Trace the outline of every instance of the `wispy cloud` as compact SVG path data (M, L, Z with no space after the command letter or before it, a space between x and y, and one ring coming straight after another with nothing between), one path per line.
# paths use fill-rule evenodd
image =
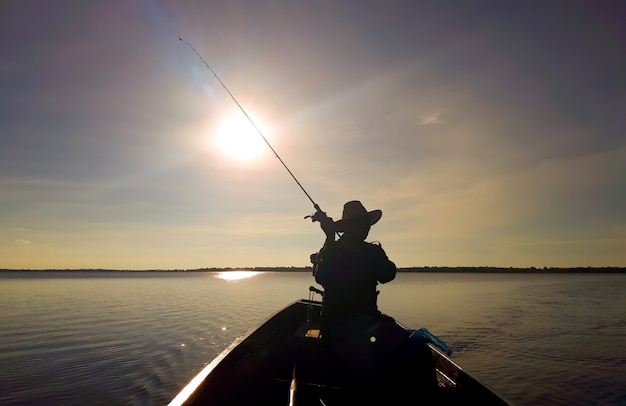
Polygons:
M437 124L444 123L444 121L442 117L443 113L441 112L435 112L430 114L421 116L419 122L420 125L432 125Z

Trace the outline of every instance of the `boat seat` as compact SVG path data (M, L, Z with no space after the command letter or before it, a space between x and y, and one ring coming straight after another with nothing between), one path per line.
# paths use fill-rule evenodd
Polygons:
M302 322L296 329L293 334L295 337L316 338L321 338L321 334L320 332L319 325L316 323Z
M305 334L304 336L308 338L319 338L321 337L319 329L308 329Z

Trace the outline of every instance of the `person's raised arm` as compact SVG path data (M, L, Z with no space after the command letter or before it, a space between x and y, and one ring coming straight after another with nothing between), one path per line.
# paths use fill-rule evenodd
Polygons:
M336 231L335 223L331 217L327 216L325 212L317 211L312 217L312 221L319 221L321 229L322 229L326 236L326 239L324 245L326 245L335 241L335 237Z

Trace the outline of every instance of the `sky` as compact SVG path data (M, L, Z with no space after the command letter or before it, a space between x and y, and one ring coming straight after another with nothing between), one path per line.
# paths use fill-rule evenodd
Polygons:
M318 224L304 218L318 206L335 220L341 218L343 203L359 199L368 210L382 209L382 220L373 226L367 241L379 241L396 266L588 267L626 266L626 24L626 4L619 1L359 1L123 0L66 1L4 0L0 5L0 269L193 269L209 267L308 267L310 254L319 250L325 238ZM239 105L260 131L251 133L223 126L237 116L250 126ZM230 155L217 139L235 140L248 136ZM256 155L243 159L249 145L261 146Z

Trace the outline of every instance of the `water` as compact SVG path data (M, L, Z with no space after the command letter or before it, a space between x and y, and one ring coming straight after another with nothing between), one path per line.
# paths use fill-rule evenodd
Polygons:
M262 273L250 278L233 281L219 278L219 273L193 273L14 272L0 274L0 405L165 405L189 379L238 336L243 334L284 305L307 295L312 279L309 273ZM515 405L625 405L626 398L626 274L462 274L400 273L394 282L381 286L379 307L408 327L425 327L445 341L454 351L452 359Z

